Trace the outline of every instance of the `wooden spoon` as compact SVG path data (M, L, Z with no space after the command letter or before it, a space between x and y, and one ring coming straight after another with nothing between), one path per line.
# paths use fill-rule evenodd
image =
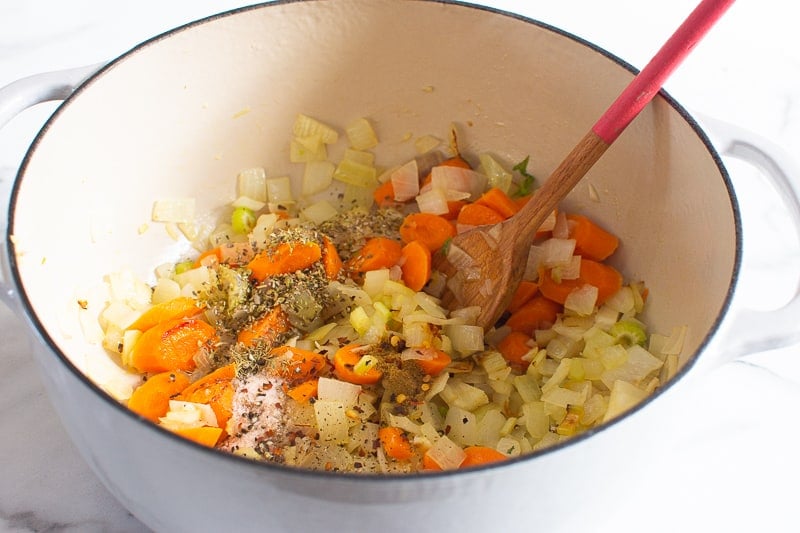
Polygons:
M476 306L481 308L477 324L487 329L495 324L507 306L523 275L532 241L537 229L558 204L578 183L628 125L649 102L660 89L665 80L735 0L703 0L662 47L646 66L632 81L559 165L533 197L516 215L495 226L482 226L456 236L446 248L446 252L438 252L434 258L434 268L448 277L448 285L442 301L449 308Z

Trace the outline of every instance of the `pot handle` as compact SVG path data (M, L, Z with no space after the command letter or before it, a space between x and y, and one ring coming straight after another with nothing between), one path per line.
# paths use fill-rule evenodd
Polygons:
M4 127L13 118L25 110L37 104L49 101L65 100L73 93L75 89L101 69L106 63L99 63L91 65L37 74L23 78L0 88L0 128ZM0 300L12 309L16 310L18 304L14 287L11 281L8 251L0 254ZM0 244L5 245L8 220L9 201L13 180L6 183L4 179L0 184L0 198L4 199L0 206L5 206L0 213Z
M791 156L781 148L768 140L740 127L704 115L695 115L721 154L745 161L760 170L776 188L794 223L795 230L800 234L800 170ZM800 284L793 288L792 297L786 304L775 310L764 311L749 309L739 309L730 315L720 337L720 353L724 362L755 353L785 347L800 341Z

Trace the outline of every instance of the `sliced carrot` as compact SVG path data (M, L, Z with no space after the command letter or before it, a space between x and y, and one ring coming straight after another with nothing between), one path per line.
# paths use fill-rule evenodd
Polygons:
M315 378L303 382L293 387L288 387L285 393L299 403L308 403L310 399L316 397L318 394L318 388L319 380Z
M362 248L347 261L346 266L347 270L353 273L362 273L383 268L389 268L395 265L400 260L402 253L402 248L401 244L394 240L384 237L373 237L366 242Z
M196 268L200 266L205 265L210 261L212 263L222 263L222 252L220 247L216 247L202 252L200 255L193 263L193 267Z
M148 309L135 321L127 329L144 331L160 322L182 318L189 318L197 315L204 311L205 307L198 304L196 300L190 297L179 297L157 304Z
M343 263L333 242L328 238L324 236L323 241L322 259L326 276L329 280L333 280L337 278L340 272L343 267Z
M290 381L290 386L317 377L326 366L326 361L325 357L312 351L283 345L272 349L270 353L273 363L272 369L278 376Z
M510 316L506 323L513 331L522 332L531 336L536 329L544 329L551 326L556 320L558 313L562 311L562 305L540 295L535 296Z
M395 200L395 195L393 185L391 180L387 180L376 188L373 193L373 197L376 204L379 207L385 208L394 206L399 204Z
M441 216L430 213L412 213L406 216L399 229L401 238L404 243L408 243L414 241L421 241L433 253L443 246L446 241L456 235L455 227L451 224L449 220Z
M452 221L457 220L459 212L464 206L469 203L465 200L456 200L447 202L448 212L439 215L447 220Z
M402 248L402 255L403 261L401 267L403 282L410 288L415 291L420 291L427 284L431 277L432 259L431 251L420 241L411 241Z
M223 432L222 428L207 426L200 426L202 427L183 428L174 430L174 433L205 446L214 447L219 440Z
M422 369L424 373L433 376L440 374L452 361L451 357L444 351L431 347L427 348L414 348L418 352L424 357L411 359L414 362Z
M532 337L528 334L521 331L511 331L503 340L498 343L497 348L502 355L512 366L523 370L527 368L530 363L521 358L531 351L536 345L531 346Z
M469 446L464 449L466 456L459 468L462 468L481 465L506 460L507 456L492 448L483 446Z
M573 214L566 215L569 222L570 229L569 236L576 241L575 250L575 254L590 259L597 261L604 260L614 253L619 244L619 239L615 236L602 228L586 216Z
M363 357L369 353L368 347L364 345L356 343L351 343L340 348L335 352L333 360L335 375L343 381L355 384L364 385L368 385L376 383L380 381L383 374L381 370L374 365L370 365L363 369L357 369L356 366Z
M517 203L502 190L496 187L494 187L483 193L475 203L487 206L505 218L509 218L518 212L520 207Z
M526 280L522 280L515 291L509 304L507 310L512 313L516 311L536 295L538 291L538 284L534 282Z
M236 373L234 364L229 364L217 369L196 381L180 393L176 398L180 400L209 405L215 413L219 427L224 428L232 414L235 390L232 382Z
M159 323L143 332L133 347L131 353L131 365L141 372L159 372L180 370L191 371L196 367L194 357L202 347L209 347L216 342L218 338L215 329L210 325L202 320L190 318L179 318Z
M544 270L540 273L539 284L539 289L542 295L551 300L563 304L566 300L567 296L574 290L587 284L597 287L598 291L597 305L601 305L614 294L621 289L623 280L621 275L615 268L599 262L583 258L581 262L579 277L577 279L563 280L559 283L555 282L549 270Z
M490 225L499 223L506 219L504 216L488 206L476 203L472 203L464 206L460 211L457 218L458 223L464 225L473 226Z
M187 375L181 372L168 372L151 375L147 380L134 390L127 403L128 408L154 422L158 422L159 418L164 417L169 409L169 401L189 385L190 381Z
M410 459L414 454L413 448L404 431L397 427L381 427L378 432L378 436L382 447L387 456L401 461Z
M280 306L276 306L270 311L240 331L237 337L237 342L241 343L246 346L253 346L257 341L269 345L273 344L280 336L291 328L289 318Z
M303 242L289 243L279 243L274 249L261 252L250 261L247 266L251 271L251 277L259 282L270 276L292 273L309 267L321 259L322 254L320 246L314 242Z

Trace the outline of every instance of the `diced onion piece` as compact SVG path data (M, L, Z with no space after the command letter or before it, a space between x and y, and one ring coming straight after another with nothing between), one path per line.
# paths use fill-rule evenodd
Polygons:
M373 166L365 165L361 163L347 159L343 159L336 167L333 175L333 179L349 184L367 188L373 188L377 186L377 174L376 170Z
M266 173L264 168L257 167L242 170L237 177L237 190L239 195L247 197L260 202L267 202L266 181Z
M452 441L463 446L468 446L477 444L478 440L478 428L476 415L469 411L454 405L449 408L445 418L445 426L449 428L447 435Z
M296 137L307 137L315 134L319 134L322 142L326 144L332 144L338 141L338 134L336 130L325 124L304 114L298 114L293 125L293 135Z
M152 303L156 304L171 300L178 297L180 294L180 285L172 279L166 278L159 278L153 290L152 298Z
M277 214L273 213L261 214L257 219L255 227L251 231L251 240L254 241L257 246L266 244L268 238L279 219Z
M194 220L196 204L194 198L181 198L177 199L168 199L158 200L154 202L152 212L152 220L158 222L185 223L189 223Z
M487 180L486 175L467 168L452 166L440 165L435 167L431 171L431 186L434 188L440 188L446 190L454 190L462 192L470 193L470 197L473 201L478 198L486 188Z
M414 144L416 150L418 154L424 154L430 152L436 148L440 145L442 141L438 138L432 135L423 135L415 140Z
M477 387L464 382L456 380L451 380L440 393L440 397L451 406L456 406L471 411L489 403L489 399L485 391Z
M302 181L302 194L306 196L312 195L327 189L332 182L333 174L335 170L335 166L332 162L325 160L320 161L310 161L306 163Z
M169 400L169 409L165 416L160 419L161 424L170 429L175 429L206 426L218 427L217 419L213 410L209 405L200 403L174 400Z
M453 348L461 354L470 354L484 349L484 331L482 327L473 325L457 324L445 326L445 334L451 339Z
M383 292L384 285L390 279L389 274L389 269L385 268L368 271L364 274L364 281L362 285L363 290L372 298L375 298Z
M635 301L634 299L633 290L628 286L624 286L609 298L605 301L605 305L621 314L629 313L634 310Z
M419 194L419 174L416 160L412 160L394 170L390 177L394 194L394 200L401 202L407 201L415 197Z
M616 381L624 381L635 384L639 384L649 375L662 367L662 361L640 346L634 345L626 349L627 355L625 362L622 365L612 369L607 370L602 374L601 379L606 386L611 388Z
M574 254L567 263L559 266L560 276L561 280L574 280L580 278L580 272L582 257Z
M289 158L292 163L305 163L315 161L323 161L327 159L327 150L326 145L322 143L319 135L307 138L295 138L290 141L290 153Z
M550 420L545 411L545 404L540 401L536 401L523 404L522 409L526 429L531 436L537 439L541 439L549 432L550 424Z
M357 403L359 394L361 393L362 388L361 386L336 379L324 377L320 377L318 384L318 399L325 401L337 401L342 402L344 406L352 407Z
M266 181L268 200L270 204L275 204L284 205L294 203L294 198L292 194L290 178L288 177L277 177L268 179Z
M608 421L623 413L636 405L647 397L647 393L643 390L630 383L619 380L613 383L608 401L608 406L603 417L603 422Z
M552 234L553 238L562 239L569 239L569 222L564 212L558 212L556 216L555 224L552 230Z
M341 444L345 444L348 440L348 431L349 427L348 420L346 413L349 408L343 401L328 400L317 400L314 404L314 411L320 438L320 440Z
M429 458L437 464L444 470L448 470L457 469L465 459L466 455L462 448L447 437L443 436L434 442L433 446L426 452Z
M326 200L322 200L313 204L301 211L301 217L318 225L335 217L338 213L337 209Z
M482 172L487 176L488 184L486 185L490 188L498 188L504 192L508 193L513 181L513 175L509 172L495 159L489 154L484 153L479 155L479 159Z
M266 206L266 203L261 201L255 200L247 196L241 196L232 202L231 206L235 208L239 208L240 207L248 209L254 212L260 211L262 209Z
M416 196L416 202L420 212L441 215L449 212L447 193L442 189L432 188L425 192L422 192Z
M371 148L378 144L378 139L371 124L367 119L362 117L355 120L346 127L346 133L352 147L359 150L363 150Z
M573 239L566 239L552 238L543 242L540 246L542 253L541 261L543 266L550 268L555 266L568 264L571 260L574 253L576 241Z
M564 308L576 313L581 316L590 316L594 311L598 295L598 291L597 287L586 284L574 290L566 297Z

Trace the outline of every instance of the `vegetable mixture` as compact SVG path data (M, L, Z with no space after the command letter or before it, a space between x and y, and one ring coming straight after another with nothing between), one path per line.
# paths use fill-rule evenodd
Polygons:
M370 149L379 142L370 122L360 118L345 128L348 146L339 162L329 161L326 148L341 141L337 130L310 117L298 115L291 140L291 159L304 169L302 193L296 200L287 177L268 178L263 168L244 169L238 177L238 195L229 210L230 217L204 236L182 222L194 215L187 200L158 200L153 218L192 237L200 255L158 267L151 287L120 273L108 276L112 297L100 319L108 351L142 380L123 401L136 413L185 438L244 457L312 469L353 472L400 473L457 469L499 461L554 445L613 418L641 401L676 372L685 327L664 335L649 332L639 317L649 294L643 282L628 282L606 261L620 245L618 237L583 214L557 211L546 220L532 243L526 273L502 319L488 332L473 324L479 309L471 307L448 311L438 299L449 282L431 269L432 256L447 249L450 237L479 225L494 224L512 216L535 192L535 179L527 170L528 158L509 170L490 154L480 154L474 167L458 152L454 133L445 151L431 135L417 140L418 158L379 172ZM317 199L333 185L339 187L338 196ZM130 291L139 291L145 298L130 298Z

